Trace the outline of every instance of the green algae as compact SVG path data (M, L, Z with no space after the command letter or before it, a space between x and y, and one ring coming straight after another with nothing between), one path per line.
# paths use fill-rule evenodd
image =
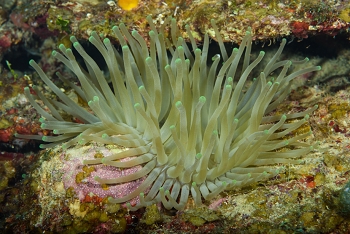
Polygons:
M112 224L110 228L110 232L113 233L124 233L127 227L127 223L125 219L126 218L116 218Z
M62 32L69 33L70 31L70 23L74 18L74 16L72 12L63 8L50 8L48 11L48 16L46 20L47 26L50 31L54 31L56 30L62 33Z
M194 225L195 226L202 226L206 221L206 220L198 216L192 216L190 217L189 217L188 221Z
M13 126L13 122L11 122L4 118L1 118L0 121L0 129L6 129L12 126Z
M91 212L87 212L87 213L84 217L83 219L86 221L91 222L99 220L99 219L101 215L100 211L96 210L92 210Z
M350 8L345 8L347 9L342 10L339 15L339 18L346 22L350 22Z
M8 186L8 179L9 178L5 177L1 179L0 182L0 191L6 189Z
M15 174L16 170L13 166L12 162L10 161L0 161L0 178L1 176L0 185L0 191L7 189L8 187L9 180L10 180L15 177Z
M75 195L74 188L73 187L69 187L66 191L66 197L69 198L73 198Z
M156 204L153 204L153 205L146 207L146 211L143 216L141 222L147 224L147 225L151 225L162 220L161 216L160 215L159 211Z
M83 180L91 175L92 172L96 170L95 169L93 166L87 166L85 165L82 169L82 171L78 173L77 174L75 180L77 184L83 183L82 182Z
M216 210L212 210L207 208L208 207L199 207L191 209L190 209L186 211L182 214L182 219L191 223L196 226L201 226L205 223L208 222L212 222L216 221L220 219L220 211Z
M62 215L61 220L61 225L64 226L70 226L72 223L73 222L71 216L68 214L66 213Z
M348 103L346 102L342 103L337 103L329 105L328 109L331 114L332 118L337 119L344 117L349 110L350 112L350 107Z
M99 217L99 221L102 222L107 222L109 219L109 217L106 212L101 212Z
M110 213L112 214L117 212L121 209L121 205L117 203L107 203L106 205L105 203L105 208L106 212Z

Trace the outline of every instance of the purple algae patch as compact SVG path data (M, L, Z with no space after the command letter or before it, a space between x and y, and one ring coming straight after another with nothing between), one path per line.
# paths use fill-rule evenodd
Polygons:
M116 167L101 164L93 165L89 165L89 167L94 167L94 171L77 184L76 177L78 173L83 173L83 161L89 159L94 159L94 155L97 153L101 154L105 157L114 154L111 150L103 146L89 145L91 146L78 146L64 151L61 157L63 164L63 171L64 173L62 178L65 189L72 187L82 202L87 195L92 196L97 196L101 198L109 197L118 198L124 197L139 187L145 179L145 177L125 183L117 184L109 184L107 187L94 180L95 175L101 178L113 179L132 174L142 169L142 166L137 166L130 168L125 168L121 169ZM137 197L129 201L132 204L137 203L140 199ZM126 158L120 161L126 161L132 158Z

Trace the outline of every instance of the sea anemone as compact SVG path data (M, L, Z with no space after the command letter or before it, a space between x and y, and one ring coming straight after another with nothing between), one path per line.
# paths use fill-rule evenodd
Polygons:
M289 134L307 122L309 114L315 110L316 106L302 112L287 114L271 114L290 92L292 79L307 73L320 70L319 66L313 66L288 74L288 70L292 64L290 60L277 61L287 41L283 39L276 53L267 63L265 67L248 87L247 80L266 54L262 52L251 62L252 35L249 29L239 47L227 52L216 25L212 22L221 53L216 55L208 63L209 39L205 34L202 50L198 47L187 25L186 29L191 45L187 44L182 37L178 37L178 29L175 19L167 19L158 32L150 17L147 17L150 27L149 46L137 31L128 32L124 24L112 28L122 48L121 53L113 46L108 38L102 39L93 31L89 40L102 55L108 68L110 85L99 66L85 51L75 37L70 37L74 47L84 60L86 69L78 63L72 51L61 44L59 48L61 52L53 51L52 55L66 65L78 78L81 86L76 86L58 73L59 78L71 86L80 97L88 104L89 108L81 106L72 100L51 81L35 61L31 60L30 64L49 88L56 94L61 101L49 100L33 85L36 96L31 95L29 88L25 88L25 95L33 106L41 115L42 129L53 130L54 136L33 136L17 135L17 137L36 139L51 143L41 145L42 149L60 144L65 148L78 144L86 144L91 141L117 145L125 150L110 156L83 161L85 165L104 164L121 169L125 168L140 167L141 169L133 173L113 179L94 177L99 183L109 185L125 183L143 178L143 182L133 191L123 197L109 197L109 203L125 203L138 196L140 201L134 206L128 205L131 210L161 202L167 209L183 209L191 195L196 205L200 205L203 199L210 200L222 191L241 187L273 177L280 172L272 164L284 163L300 163L300 157L313 150L313 146L305 143L305 138L312 133L296 134ZM79 123L66 121L67 114L78 119ZM36 102L36 98L40 99L50 111L45 110ZM170 26L169 36L166 36L166 26ZM309 59L305 60L293 63L306 63Z

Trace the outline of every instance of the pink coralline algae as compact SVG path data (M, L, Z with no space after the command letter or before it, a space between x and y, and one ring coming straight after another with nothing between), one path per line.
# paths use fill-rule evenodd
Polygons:
M6 34L5 34L1 36L0 37L0 47L3 47L1 48L6 49L10 47L12 43L11 40L10 35Z
M117 149L108 149L103 146L95 147L97 146L84 146L80 147L79 146L67 150L60 156L63 163L63 174L62 179L65 189L73 188L80 201L84 201L85 197L92 197L96 196L100 198L109 198L107 197L120 198L125 196L133 191L143 182L144 178L126 183L111 185L105 185L101 184L94 179L96 176L109 179L117 178L134 173L142 168L141 166L121 169L114 167L100 164L98 165L89 166L91 173L84 173L84 168L83 161L89 159L93 159L96 154L103 155L104 157L109 156L116 152ZM129 201L131 205L138 203L138 197ZM82 180L77 179L81 174L85 174ZM131 159L122 159L126 161ZM82 148L84 152L81 151Z

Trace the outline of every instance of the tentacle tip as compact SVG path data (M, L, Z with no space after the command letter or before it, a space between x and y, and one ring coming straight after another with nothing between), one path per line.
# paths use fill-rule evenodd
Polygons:
M177 101L175 104L175 105L177 108L181 108L183 106L181 101Z
M76 48L80 45L79 42L74 42L73 44L74 48ZM90 41L91 36L89 39Z
M211 60L214 61L221 58L220 54L217 54L213 56Z
M179 58L178 57L175 61L175 63L177 66L181 66L182 62L183 61Z
M76 41L76 37L74 36L70 36L70 41L72 42Z
M198 161L201 157L202 159L202 154L201 153L197 153L195 157L196 157L196 158Z
M66 46L65 48L64 44L61 44L57 47L61 50L65 50Z
M104 38L103 41L104 44L110 44L110 39L108 38Z
M155 33L152 29L150 32L149 30L149 35L150 37L154 37L155 35Z
M140 103L135 103L134 106L135 109L139 109L141 107Z

